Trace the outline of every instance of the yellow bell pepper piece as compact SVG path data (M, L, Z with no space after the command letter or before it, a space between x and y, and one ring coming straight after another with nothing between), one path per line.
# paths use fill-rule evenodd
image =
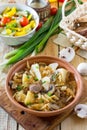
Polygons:
M36 26L34 25L36 25L34 20L32 20L29 24L22 28L22 30L25 30L27 32L33 28Z
M9 11L10 11L11 8L9 7L7 7L3 12L2 14L4 15L5 14Z
M26 32L27 31L23 30L19 32L17 32L16 31L15 36L22 36L26 34Z
M32 18L32 14L30 14L27 19L30 20Z
M31 30L31 24L29 22L29 24L22 28L23 31L24 29L27 33L28 30Z
M49 2L57 2L57 0L49 0Z
M7 26L11 26L12 24L16 23L16 20L11 20L8 24L7 22Z
M35 21L36 20L33 20L29 23L31 24L31 28L34 28L36 24Z
M16 14L16 8L14 7L10 10L12 11L10 11L5 14L4 15L4 16L9 17L11 17Z
M19 31L19 32L23 30L20 28L10 28L13 30Z
M12 30L8 29L6 29L6 34L10 35L12 32Z

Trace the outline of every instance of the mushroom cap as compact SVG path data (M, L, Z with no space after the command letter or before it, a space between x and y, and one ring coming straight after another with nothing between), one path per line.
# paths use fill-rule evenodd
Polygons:
M67 62L71 62L75 56L75 52L73 48L72 47L68 47L63 49L60 51L60 56L59 57L67 61Z
M29 87L29 89L31 92L38 93L41 91L42 87L41 82L39 82L37 83L31 84Z
M79 104L77 105L76 105L75 109L74 109L78 117L83 118L87 118L87 105L85 104Z

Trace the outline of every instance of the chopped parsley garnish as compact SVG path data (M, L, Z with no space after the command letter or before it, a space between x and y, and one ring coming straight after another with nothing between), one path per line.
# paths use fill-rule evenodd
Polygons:
M17 86L16 90L17 89L19 91L21 91L23 87L21 86Z
M36 81L38 81L38 78L36 77L33 79Z
M28 80L30 77L28 74L27 76Z
M49 97L53 94L49 92L47 94Z
M46 81L43 81L42 84L46 83Z

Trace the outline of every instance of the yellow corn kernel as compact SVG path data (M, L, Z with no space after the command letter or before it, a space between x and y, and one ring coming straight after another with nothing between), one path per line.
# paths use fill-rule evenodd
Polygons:
M5 14L4 15L8 17L11 17L16 14L16 8L14 7L10 10L12 11L10 11Z
M30 20L32 18L32 14L31 14L28 16L28 20Z
M6 29L6 34L10 35L12 32L12 30L8 29Z

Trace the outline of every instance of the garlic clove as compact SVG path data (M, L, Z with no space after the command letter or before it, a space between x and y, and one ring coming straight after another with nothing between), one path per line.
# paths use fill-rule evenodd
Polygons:
M77 68L77 71L82 75L87 75L87 63L83 62L79 64Z
M87 105L85 104L80 104L76 105L76 107L74 109L74 110L76 113L78 117L83 118L87 118Z
M67 61L67 62L71 62L74 58L75 56L75 52L73 48L72 47L68 47L63 49L60 51L60 56L59 57Z

